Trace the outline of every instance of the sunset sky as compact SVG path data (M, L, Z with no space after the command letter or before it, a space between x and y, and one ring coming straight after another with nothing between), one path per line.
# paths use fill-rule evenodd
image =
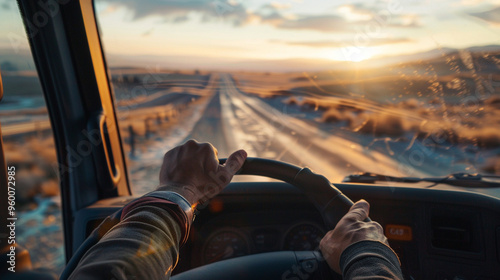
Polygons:
M180 0L172 1L150 0L96 0L96 7L106 53L111 64L169 63L181 67L207 66L216 63L221 65L244 64L250 61L302 60L321 61L358 61L385 56L416 53L441 48L464 48L472 46L493 45L500 44L500 0L464 0L460 1L440 0L333 1L317 0L286 0L276 1L254 0L243 1L231 0ZM17 34L23 30L13 26L7 35L2 27L0 33L0 48L12 46L12 33ZM0 14L16 7L14 0L0 0ZM14 16L0 16L0 25L13 24Z

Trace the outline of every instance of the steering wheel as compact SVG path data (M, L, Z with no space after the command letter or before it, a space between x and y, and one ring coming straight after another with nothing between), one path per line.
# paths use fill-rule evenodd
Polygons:
M172 277L173 280L196 279L236 279L240 280L267 279L332 279L334 273L329 267L319 251L283 251L257 254L220 261L202 266L179 274ZM326 177L313 172L308 168L303 168L286 163L272 160L257 158L247 158L243 166L236 174L241 175L258 175L280 180L288 183L296 187L306 195L320 213L327 228L333 229L342 216L346 213L354 203L332 184ZM225 159L221 159L219 163L224 164Z

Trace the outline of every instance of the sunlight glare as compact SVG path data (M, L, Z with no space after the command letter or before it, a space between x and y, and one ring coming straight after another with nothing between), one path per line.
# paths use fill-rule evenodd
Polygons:
M370 48L360 48L356 47L352 46L354 47L345 47L339 50L339 49L336 50L328 54L328 58L332 60L342 61L359 62L372 58L374 54L374 51Z

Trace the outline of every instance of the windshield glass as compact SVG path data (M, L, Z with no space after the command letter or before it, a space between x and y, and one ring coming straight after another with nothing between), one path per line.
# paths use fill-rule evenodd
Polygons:
M500 173L500 44L500 0L426 1L271 1L261 0L243 1L227 0L205 1L127 1L95 0L96 12L113 87L132 186L139 193L155 186L164 152L190 138L210 142L219 150L219 157L227 157L231 151L244 147L250 156L268 158L310 167L336 183L353 172L373 172L396 176L442 176L457 172Z

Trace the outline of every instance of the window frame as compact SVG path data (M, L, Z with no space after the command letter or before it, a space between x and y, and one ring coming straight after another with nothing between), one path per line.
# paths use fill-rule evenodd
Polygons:
M116 117L112 90L94 12L94 4L92 0L60 0L47 2L45 7L37 1L17 0L45 98L54 135L59 170L66 258L67 262L80 245L74 242L75 236L84 230L82 225L75 223L75 217L79 211L103 199L131 195L124 154Z

